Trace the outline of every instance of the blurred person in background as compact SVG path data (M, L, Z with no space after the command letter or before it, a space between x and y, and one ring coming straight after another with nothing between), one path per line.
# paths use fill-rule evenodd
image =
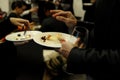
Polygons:
M20 15L26 10L27 6L27 4L23 1L18 1L20 0L12 2L11 6L12 10L9 14L8 17L9 19L9 17L13 17L22 18Z
M94 23L95 17L95 4L96 0L89 0L89 2L83 2L83 9L86 11L84 15L84 21L90 22ZM83 0L83 1L84 1L85 0Z
M53 2L55 5L55 9L63 9L61 5L61 0L53 0Z
M14 17L19 18L24 18L20 15L26 10L27 6L28 5L24 2L26 1L21 1L20 0L12 2L11 6L12 10L8 15L8 18ZM14 31L21 31L23 29L21 27L17 27L19 28Z
M21 17L30 21L31 22L33 22L32 17L32 13L37 13L38 9L38 7L34 6L32 7L31 5L27 4L27 9L21 14L20 15Z
M38 10L38 14L37 12L39 20L40 24L41 24L44 18L46 17L44 13L44 8L46 1L42 0L39 0L38 3L38 8L39 6Z
M67 11L71 11L74 15L73 6L73 0L61 0L61 5L63 9L63 10Z
M51 2L46 2L44 6L44 11L45 17L42 22L41 24L42 28L41 26L40 31L44 32L48 32L52 31L57 32L61 32L68 33L68 28L65 24L64 22L56 20L57 19L53 18L50 12L50 10L56 9L55 8L55 4Z
M96 2L95 7L96 5L95 12L95 22L94 20L95 26L93 30L94 35L91 36L90 34L89 38L93 37L92 38L91 41L89 40L92 44L86 46L88 47L84 48L81 45L77 47L72 44L69 42L61 42L62 46L58 51L67 59L67 70L69 73L78 74L82 74L84 73L90 76L94 80L116 80L120 79L119 75L120 71L120 40L118 34L120 34L119 27L117 26L120 26L120 14L119 16L120 12L119 10L120 8L120 0L96 0ZM58 20L65 22L68 26L73 27L78 24L75 18L72 14L71 12L67 11L55 10L51 10L52 13L54 13L53 16L54 17ZM79 38L78 41L80 41ZM93 44L92 42L93 40Z
M9 14L8 17L14 17L26 19L30 21L31 22L32 21L31 16L31 14L29 13L37 12L38 8L39 7L32 7L31 9L31 5L28 4L24 1L18 1L20 0L12 2L11 6L12 10ZM28 16L29 16L29 17L28 18Z
M12 10L9 14L8 17L8 18L13 17L26 19L30 21L32 25L31 14L29 17L29 13L34 12L35 12L39 9L36 7L32 7L34 8L27 9L28 7L28 3L27 5L25 1L18 1L20 0L12 2L11 6ZM18 29L14 30L17 31L22 31L23 30L19 25ZM31 26L30 30L32 28ZM27 24L26 26L28 26ZM30 25L30 24L29 23L29 25Z
M0 21L1 21L5 18L7 17L7 12L3 11L0 7Z
M35 18L33 16L38 14L36 14L38 10L38 5L37 4L39 3L35 2L38 0L23 0L25 1L27 5L26 4L27 8L26 9L21 15L23 18L29 20L31 22L35 21L34 20L33 18Z

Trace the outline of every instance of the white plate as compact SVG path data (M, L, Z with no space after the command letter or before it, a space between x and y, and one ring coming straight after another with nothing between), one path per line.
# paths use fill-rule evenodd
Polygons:
M92 6L94 4L92 3L83 3L84 6Z
M47 40L44 42L42 38L41 40L41 37L50 35L54 36L59 34L63 36L61 37L63 37L65 41L69 41L73 43L77 40L77 38L68 34L59 32L44 32L38 35L35 35L33 38L34 41L39 44L45 46L55 48L60 48L61 46L61 44L59 40L56 41L52 40Z
M5 38L6 40L11 41L24 41L33 39L34 35L42 33L43 32L37 31L27 31L25 35L24 36L24 31L19 31L21 32L15 32L8 34Z

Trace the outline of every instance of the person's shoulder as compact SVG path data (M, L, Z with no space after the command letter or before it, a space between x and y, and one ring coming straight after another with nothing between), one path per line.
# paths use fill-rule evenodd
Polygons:
M54 18L52 17L48 17L44 19L43 22L44 23L48 22L47 23L54 21Z
M10 13L9 13L8 17L17 17L17 14L12 12Z

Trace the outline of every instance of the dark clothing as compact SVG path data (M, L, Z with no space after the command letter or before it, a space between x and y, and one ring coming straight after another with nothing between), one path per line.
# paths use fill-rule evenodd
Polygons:
M5 55L1 58L4 58L4 63L7 64L8 62L9 65L14 64L15 64L15 60L16 62L15 58L17 58L14 56L17 56L16 52L16 48L13 43L9 41L5 41L5 42L0 44L0 49L1 53L4 53L1 55Z
M44 1L38 1L38 7L39 5L38 12L38 16L40 21L40 25L44 19L45 17L46 19L45 11L44 13L44 9L46 2Z
M11 12L8 16L8 18L13 17L26 19L30 21L31 23L32 21L31 12L29 12L29 13L22 16L19 15L14 12ZM31 9L31 5L30 4L26 4L27 9L25 10L27 10Z
M32 12L31 12L27 14L22 16L23 19L26 19L30 21L30 22L34 21L32 19ZM27 4L26 7L27 5L27 9L26 10L32 9L31 8L31 4Z
M14 62L15 60L14 61L15 57L14 57L16 54L16 50L14 45L13 42L5 40L5 42L1 43L0 44L0 51L4 53L2 54L6 56L8 60L7 60L10 64ZM6 35L10 33L15 29L18 27L16 27L12 24L11 23L7 18L5 21L4 19L4 21L0 23L1 27L0 25L0 39L5 38ZM5 58L5 57L4 56L4 58ZM6 61L5 60L5 62L6 62Z
M52 17L47 17L49 18L44 19L41 25L43 26L40 28L40 31L44 32L48 32L53 31L51 32L55 31L53 32L59 32L68 33L68 28L65 24L64 22L59 21Z
M13 12L11 12L8 16L8 18L13 17L20 18L22 17Z
M13 17L17 18L21 18L29 20L31 22L32 21L31 17L31 13L28 14L23 16L17 15L16 13L12 12L8 15L8 18Z
M0 47L1 59L1 70L0 70L2 74L3 75L10 79L12 78L12 80L14 76L12 75L15 75L15 70L16 64L15 66L17 53L16 48L13 43L14 42L8 41L4 41L6 42L0 43ZM12 24L11 23L8 19L6 20L5 20L1 22L0 23L0 39L4 38L4 37L15 29L17 28Z
M17 13L12 12L8 15L8 19L12 18L10 17L19 18L24 18L22 17L21 16L16 14ZM18 28L19 29L15 28L17 29L12 32L22 31L22 30ZM16 27L17 27L17 26L16 25Z
M16 29L18 28L12 24L11 23L8 19L3 20L5 21L0 22L0 39L4 37L11 32Z
M93 79L98 80L118 80L120 79L119 75L120 71L120 39L118 35L120 34L119 28L120 24L120 4L120 0L96 0L96 11L95 20L94 37L94 43L85 49L73 48L71 51L67 61L67 70L68 72L77 73L85 73L91 76Z
M93 22L94 22L95 18L95 3L94 3L90 6L84 6L83 4L83 9L86 11L84 17L84 21Z

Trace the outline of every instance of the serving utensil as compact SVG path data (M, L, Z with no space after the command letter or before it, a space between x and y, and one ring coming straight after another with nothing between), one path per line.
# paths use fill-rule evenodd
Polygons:
M25 35L27 31L28 30L24 30L23 36L24 35L25 37Z
M28 29L30 28L28 23L25 23L23 27L23 30L26 26ZM23 35L25 35L27 31L27 29L25 29Z

